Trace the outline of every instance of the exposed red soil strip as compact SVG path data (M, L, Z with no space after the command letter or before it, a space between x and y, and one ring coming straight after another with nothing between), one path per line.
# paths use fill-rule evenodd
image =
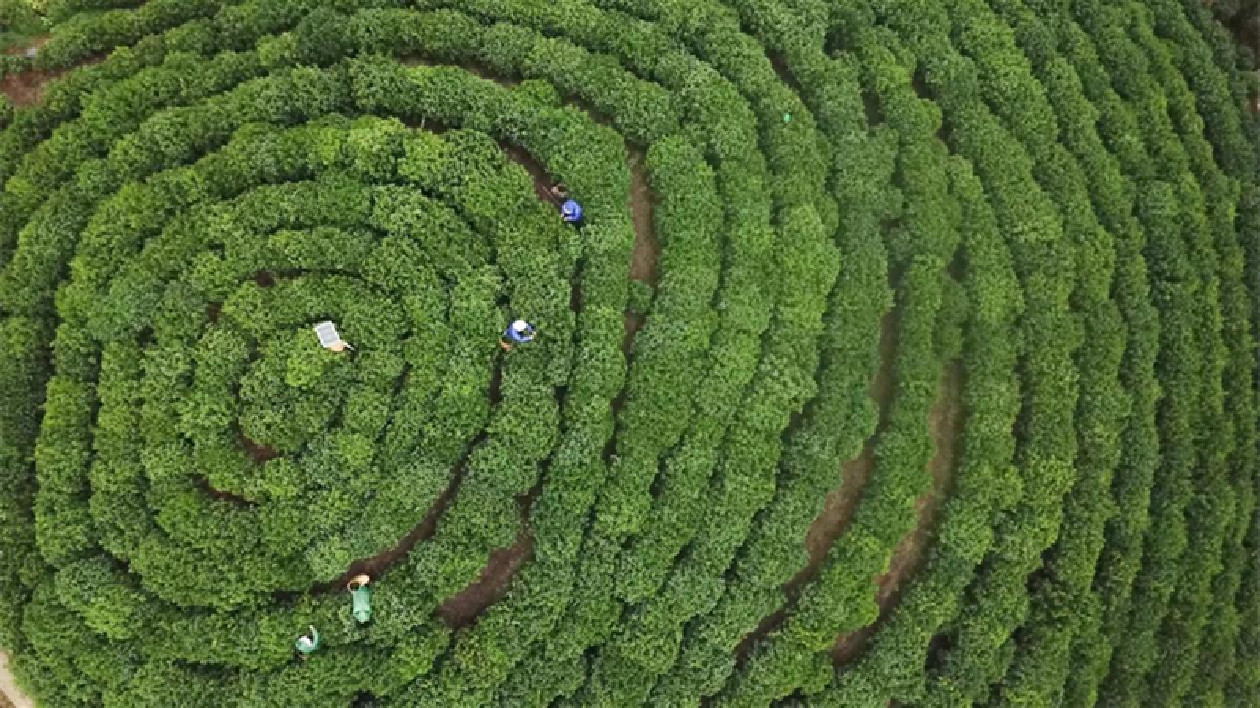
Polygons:
M266 461L276 458L279 454L274 448L257 443L246 436L239 429L236 436L242 447L255 465L263 465ZM235 493L218 489L211 484L208 478L201 476L197 480L200 489L216 500L226 501L245 506L251 506L255 503Z
M871 625L839 637L832 651L834 664L841 665L853 659L899 601L905 580L913 576L925 560L935 527L936 515L943 501L947 498L960 435L962 431L961 391L964 383L961 362L955 359L945 368L938 397L929 415L929 427L935 451L929 467L933 480L932 490L916 500L917 521L915 529L904 537L896 548L888 571L875 579L879 588L876 599L880 609L879 619Z
M657 269L661 247L655 235L654 205L643 151L637 148L628 148L628 164L631 172L630 207L635 237L628 277L655 287L658 281ZM628 310L625 314L625 336L623 342L623 351L629 358L635 336L646 320L645 314Z
M629 277L634 280L639 280L653 286L658 283L657 264L661 248L655 236L654 209L653 199L643 151L637 148L628 148L628 163L631 174L630 203L632 219L636 237L629 273Z
M57 70L31 70L5 76L0 82L0 93L4 94L13 105L20 107L33 106L42 102L48 84L73 69L59 69ZM10 55L24 54L29 47L39 48L49 41L50 36L42 36L25 45L11 47L3 53ZM98 63L105 58L107 54L101 54L90 57L72 68L77 68Z
M255 463L260 465L278 456L278 452L273 448L269 446L257 443L240 432L239 438L242 445L251 458Z
M505 549L498 549L491 552L488 562L477 581L442 603L437 612L449 628L456 629L470 625L486 608L504 596L517 569L532 556L532 537L524 527L513 545Z
M64 71L48 72L34 70L6 76L0 82L0 91L16 106L28 106L38 104L43 98L44 86L47 82L61 75ZM50 36L43 36L35 39L29 44L11 47L3 52L7 55L23 55L29 47L40 48L49 40Z
M492 551L478 579L463 590L443 602L437 612L450 629L458 629L472 624L483 611L506 594L512 578L521 565L532 557L532 537L528 523L530 508L541 492L542 483L541 478L527 494L517 498L522 527L512 546Z
M454 497L462 478L463 470L462 465L452 477L450 482L419 523L393 547L372 557L354 561L343 575L330 583L322 584L312 588L313 592L330 591L341 591L355 575L366 574L374 579L378 578L397 561L408 554L417 543L431 537L436 529L437 521Z
M794 597L805 583L817 576L831 546L847 527L851 521L874 464L874 443L878 436L878 430L865 443L858 457L845 461L840 467L840 485L826 496L823 510L810 525L805 541L810 560L783 588L789 598ZM867 391L879 406L881 427L888 411L892 396L893 373L896 345L896 314L890 311L881 319L879 348L880 366ZM786 616L786 608L780 608L763 619L756 630L744 637L736 648L737 662L743 663L753 646L781 625Z
M195 484L204 492L212 498L219 501L225 501L240 506L255 506L254 502L232 492L224 491L216 488L210 484L208 479L204 477L198 477Z
M550 190L555 183L542 164L535 157L522 147L501 141L500 146L507 155L509 159L523 167L532 178L537 199L551 203L555 203L555 199Z
M791 71L787 63L785 54L782 52L767 52L767 56L776 74L781 81L799 95L801 92L801 86Z
M879 431L865 442L861 455L845 462L841 465L841 485L827 495L823 511L811 525L806 537L806 545L811 561L787 586L789 592L795 591L808 579L813 577L833 544L850 523L874 464L874 444ZM879 406L881 427L889 409L893 392L893 369L896 347L896 315L890 312L881 319L879 348L880 366L869 388L870 395Z

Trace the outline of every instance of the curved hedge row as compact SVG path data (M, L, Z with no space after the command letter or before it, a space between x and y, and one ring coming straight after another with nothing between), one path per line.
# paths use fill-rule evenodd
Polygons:
M0 110L0 555L0 638L22 683L50 705L312 706L947 705L1244 705L1258 689L1255 316L1260 312L1260 126L1239 108L1253 90L1203 9L1192 2L825 2L821 0L443 0L331 3L318 0L66 0L48 9L53 35L34 57L5 56L0 73L61 72L38 104ZM933 410L957 404L964 419L952 462L934 447ZM361 571L372 572L373 621L358 625L341 586ZM542 194L562 182L586 212L580 225L565 224ZM504 350L498 336L518 316L539 327L536 341ZM353 351L322 350L310 327L331 318ZM956 359L964 375L958 402L938 382ZM314 625L322 646L300 661L293 641ZM840 637L865 649L837 666L832 651Z

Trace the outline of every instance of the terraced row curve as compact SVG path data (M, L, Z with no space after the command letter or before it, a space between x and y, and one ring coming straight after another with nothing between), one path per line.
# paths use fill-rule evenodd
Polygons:
M1260 126L1246 110L1258 87L1206 11L1191 1L857 0L438 0L335 3L318 0L66 0L35 57L8 56L0 137L0 520L0 640L20 681L47 706L525 706L1248 705L1260 693L1255 320L1260 311ZM371 575L372 621L355 621L344 585L359 572ZM562 222L550 188L560 183L584 209L580 224ZM500 332L517 317L538 327L534 342L500 347ZM323 350L311 328L330 319L353 350ZM322 645L301 659L293 641L317 627Z

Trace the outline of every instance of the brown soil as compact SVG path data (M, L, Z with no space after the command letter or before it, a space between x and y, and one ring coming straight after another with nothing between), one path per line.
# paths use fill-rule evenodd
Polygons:
M507 593L512 578L521 565L532 557L533 545L528 523L530 508L542 491L541 479L523 496L517 498L522 527L513 545L507 548L493 550L478 580L442 603L437 612L449 628L458 629L472 624L482 611L500 599Z
M17 56L24 55L27 49L33 47L39 49L49 41L51 35L44 35L35 38L30 42L26 44L13 46L6 48L3 52L4 55Z
M895 550L888 571L875 579L879 589L876 597L880 610L880 618L871 625L839 637L832 652L834 664L840 665L849 661L859 653L867 640L881 624L890 609L897 605L906 579L912 577L925 560L935 527L936 513L948 493L959 436L962 430L961 396L963 384L963 369L960 361L955 360L946 366L943 374L938 398L929 415L929 427L935 451L929 466L933 479L932 490L916 500L917 521L915 529L904 537Z
M492 407L497 407L501 401L501 392L503 371L502 360L500 359L498 364L494 366L489 386L488 393L490 403Z
M522 147L501 141L500 146L511 160L522 166L532 177L536 196L539 200L555 203L555 198L550 191L554 182L542 164L532 155Z
M20 74L6 76L0 83L0 90L15 106L28 106L37 104L42 100L45 84L64 72L52 72L28 71ZM41 47L48 41L49 37L43 36L26 45L10 47L4 53L8 55L23 55L28 47Z
M874 443L879 431L865 443L858 457L845 461L840 468L840 485L826 496L823 510L811 524L806 536L806 547L811 561L782 588L789 598L794 597L803 585L816 576L831 546L850 523L874 464ZM881 319L879 348L880 366L868 389L870 395L879 405L881 425L891 403L896 342L895 313L889 312ZM743 638L736 648L737 661L744 661L752 647L781 624L786 615L786 609L779 609L762 620L757 629Z
M536 487L519 500L523 524L522 529L512 546L492 551L478 579L464 589L441 604L436 612L449 627L454 629L468 626L489 606L504 596L516 571L533 555L532 537L524 523L530 505L541 488ZM393 564L409 553L416 544L431 537L436 529L437 522L455 495L463 472L462 467L419 524L393 548L372 557L354 562L343 576L332 582L312 588L317 592L340 592L352 578L361 573L377 578L384 574Z
M787 63L785 54L781 52L768 53L768 57L775 72L779 79L787 86L797 93L801 93L801 88L799 83L791 71Z
M654 211L653 199L643 150L631 147L628 151L628 162L631 173L630 207L636 238L629 273L631 279L642 281L654 286L658 283L657 264L661 248L655 236Z
M64 75L68 70L56 70L46 71L32 70L17 74L6 76L0 82L0 90L14 105L19 107L36 105L42 102L48 83ZM42 47L51 37L42 36L25 45L11 47L3 53L11 55L23 54L28 47ZM100 62L106 56L102 54L83 61L77 66L86 66Z
M330 591L342 591L350 579L360 574L367 574L373 579L379 578L392 565L410 552L417 543L431 537L436 529L437 521L449 504L458 489L463 472L462 465L455 473L451 481L420 522L392 548L386 550L372 557L355 561L341 577L331 582L314 587L313 592Z
M196 481L196 485L200 490L216 500L229 502L236 505L243 506L255 506L255 502L249 500L232 492L224 491L216 488L210 484L208 479L204 477L199 477Z
M532 556L532 538L524 527L513 545L505 549L499 549L491 552L488 562L477 581L442 603L437 612L449 628L456 629L470 625L485 609L505 595L516 570Z
M874 464L874 444L878 433L867 440L860 455L843 463L841 467L841 485L827 495L822 512L811 525L806 537L806 546L812 562L788 585L789 592L794 591L815 574L833 544L850 523ZM892 399L893 369L896 347L895 315L890 312L881 321L879 350L880 356L880 367L869 389L870 396L876 401L880 411L880 426L886 416Z
M631 171L630 204L635 240L629 271L630 279L644 282L654 287L658 281L657 267L661 248L654 231L654 205L643 151L637 148L628 148L628 163ZM625 314L625 336L623 342L623 350L629 358L635 336L644 323L646 315L627 310Z
M255 463L260 465L278 456L278 452L270 446L261 445L248 438L242 433L238 433L242 445L251 458Z

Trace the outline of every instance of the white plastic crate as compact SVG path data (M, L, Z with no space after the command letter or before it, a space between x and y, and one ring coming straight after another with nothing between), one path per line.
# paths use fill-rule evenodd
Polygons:
M338 351L343 348L349 348L348 344L342 340L336 329L335 324L331 321L323 321L315 325L313 329L317 335L320 345L325 348Z

